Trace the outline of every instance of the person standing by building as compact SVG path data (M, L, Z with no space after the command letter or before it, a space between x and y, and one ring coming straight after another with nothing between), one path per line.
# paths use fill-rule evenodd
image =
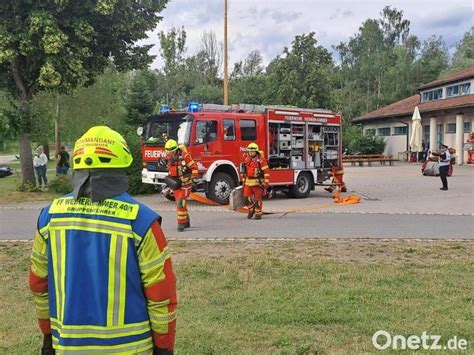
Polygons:
M44 182L44 187L47 188L48 186L48 182L46 174L47 174L47 167L48 159L44 151L42 146L39 146L36 151L36 153L33 159L33 165L36 173L38 185L40 189L41 189Z
M120 134L105 126L96 126L87 131L75 144L73 158L72 193L56 199L40 213L33 245L29 283L35 301L39 326L44 336L42 354L100 354L104 353L125 354L173 354L176 319L176 281L171 262L170 250L160 225L161 217L151 209L133 199L127 192L128 182L125 169L132 163L133 158L125 141Z
M63 144L60 149L60 150L56 156L56 163L57 161L56 170L56 174L57 176L62 175L67 175L70 166L69 161L70 157L68 152L65 150L65 146Z
M451 155L448 149L448 146L441 144L441 151L438 160L440 177L443 186L439 189L444 191L448 190L448 186L447 177L451 159Z
M263 209L263 197L267 195L269 184L269 170L267 162L263 154L256 143L250 143L247 148L247 151L242 158L241 169L241 180L244 186L243 194L246 199L246 204L249 211L247 218L250 219L255 215L255 219L259 221L262 217Z
M167 162L169 174L176 182L177 186L169 186L173 191L177 206L177 219L178 225L177 230L181 232L190 227L190 220L187 208L187 199L192 190L192 185L197 183L198 175L198 168L191 155L187 150L185 146L177 143L174 139L168 139L165 145L165 149L167 153Z

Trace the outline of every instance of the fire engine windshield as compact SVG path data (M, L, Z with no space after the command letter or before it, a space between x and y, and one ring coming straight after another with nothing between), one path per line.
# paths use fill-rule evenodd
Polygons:
M175 139L180 144L189 145L193 116L189 114L183 114L179 115L173 114L175 115L167 115L153 116L145 127L144 132L144 139L146 144L150 144L163 147L168 139Z

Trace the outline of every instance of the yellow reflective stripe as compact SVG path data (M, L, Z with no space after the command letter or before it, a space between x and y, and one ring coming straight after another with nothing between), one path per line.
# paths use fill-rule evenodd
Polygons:
M125 320L125 312L126 290L127 260L128 248L128 244L127 239L122 236L118 236L122 239L122 245L120 258L119 271L120 286L118 289L119 292L118 295L116 294L116 301L118 296L118 325L123 325Z
M266 166L262 166L261 169L261 170L265 170L268 169L268 165L264 165Z
M134 342L129 342L124 344L114 345L105 345L101 346L97 345L91 346L68 346L60 345L58 339L53 336L53 340L54 348L63 352L70 351L78 351L82 354L83 353L98 353L96 352L105 353L125 353L132 354L138 351L144 351L152 348L153 346L151 337L149 338Z
M42 237L46 240L49 238L49 234L48 230L49 228L49 224L45 226L38 231Z
M116 330L120 329L131 330L146 325L150 325L148 320L141 322L132 323L116 326L109 326L87 325L66 325L61 323L57 318L51 317L51 324L58 328L72 330L85 330L93 332L97 331L110 330Z
M107 234L120 233L130 236L134 234L133 233L130 225L122 224L118 224L104 223L101 221L93 219L71 218L56 218L51 220L50 225L51 228L58 228L71 230L85 230L94 232L98 232Z
M60 266L59 265L60 259L58 255L58 251L57 244L59 231L56 231L56 233L52 235L50 242L51 246L52 262L54 278L55 290L56 312L58 319L62 319L60 312L61 309L60 304L61 297L60 293L59 270Z
M131 226L129 223L125 223L115 222L98 219L93 218L75 217L61 217L57 218L52 218L51 221L55 221L76 222L90 223L92 224L94 223L99 224L102 226L108 226L126 230L131 230Z
M42 261L46 261L48 260L46 256L38 253L33 250L32 251L31 257L36 259L37 260L41 262Z
M47 277L48 271L47 265L48 263L47 249L47 245L45 241L42 236L38 233L36 233L34 240L31 257L31 270L36 276L44 278Z
M143 238L139 235L134 232L133 231L133 235L135 246L139 246Z
M140 268L143 272L144 271L157 265L163 263L166 259L170 258L171 253L168 247L165 247L165 248L159 257L153 260L143 260L141 258L139 262Z
M176 319L176 310L159 316L153 315L150 315L150 320L158 322L164 322L168 323Z
M116 272L115 271L115 264L117 241L117 235L111 235L110 247L109 254L108 281L108 291L107 314L107 326L109 327L114 325L113 321L114 309L114 300L115 292L114 294Z
M148 322L142 324L131 327L121 328L116 328L108 329L110 328L96 329L69 329L58 327L56 324L52 323L52 327L60 333L61 337L66 338L86 338L90 337L99 338L114 338L142 334L148 332L150 329L150 325Z
M111 241L109 255L109 267L108 290L107 319L107 325L112 326L123 325L125 317L126 271L128 247L127 238L121 235L111 235Z
M63 319L64 314L65 302L66 297L65 293L66 287L65 289L66 260L66 231L64 230L60 230L59 236L60 244L61 259L60 264L60 273L61 295L61 318L59 319Z
M146 265L149 263L153 263L153 261L161 258L161 254L160 250L158 246L154 235L151 229L149 229L142 242L138 251L139 265L142 282L145 288L150 286L161 280L165 279L165 275L163 271L164 261L162 265L159 263L152 268L142 269L141 265Z
M37 317L40 319L48 319L50 315L49 310L48 293L34 293L35 309L36 307Z
M90 198L81 198L76 200L72 197L65 197L63 198L55 199L52 204L49 211L52 214L77 213L84 213L109 216L132 220L136 219L138 213L139 205L116 200L109 199L99 202L92 202Z
M66 236L64 230L56 230L53 238L51 238L52 257L53 257L52 263L53 267L55 288L56 292L56 310L58 317L58 319L63 320L64 308L65 296L64 292L65 288L65 272L66 250Z

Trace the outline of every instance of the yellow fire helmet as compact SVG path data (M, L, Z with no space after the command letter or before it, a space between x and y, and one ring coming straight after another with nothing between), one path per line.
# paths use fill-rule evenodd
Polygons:
M87 131L82 137L77 140L74 147L73 160L73 169L119 168L126 168L131 165L133 158L126 142L122 135L106 126L94 126Z
M169 139L166 142L165 146L165 150L168 152L172 152L177 150L178 148L178 143L175 141L177 140Z
M255 152L259 151L259 147L258 146L256 143L251 143L247 146L247 150L250 151L255 151Z

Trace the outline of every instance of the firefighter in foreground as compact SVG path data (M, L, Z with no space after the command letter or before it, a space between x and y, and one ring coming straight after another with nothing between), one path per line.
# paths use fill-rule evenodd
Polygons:
M262 218L263 198L268 194L269 180L269 171L267 162L264 156L263 152L259 151L259 146L255 143L250 143L247 148L247 153L244 154L241 166L241 180L244 186L243 194L246 199L246 204L249 211L247 218L250 219L255 215L255 219L258 220Z
M168 139L165 145L165 149L167 153L168 170L171 180L168 185L173 191L177 206L177 219L178 225L177 230L181 232L190 227L190 220L187 208L187 199L191 192L193 184L197 184L198 174L198 170L197 165L194 161L184 145L179 145L174 139Z
M105 126L98 126L90 129L76 142L73 157L72 193L56 199L40 213L31 257L30 286L34 296L40 328L44 336L42 354L69 353L73 354L94 353L135 354L173 354L176 318L176 281L166 240L160 225L161 217L149 208L133 199L127 192L128 184L125 170L132 162L132 157L126 143L120 134Z

